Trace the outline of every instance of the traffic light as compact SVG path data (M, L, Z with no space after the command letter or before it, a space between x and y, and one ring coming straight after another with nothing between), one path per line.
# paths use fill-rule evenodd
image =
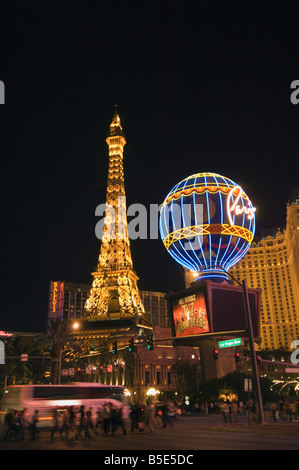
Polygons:
M131 338L129 341L129 352L133 352L134 350L134 338Z
M218 349L214 349L213 356L214 354L214 359L217 360L218 360Z
M153 336L152 334L148 336L147 341L147 347L149 350L153 350Z
M260 365L261 358L258 354L257 356L256 354L257 364Z
M238 363L240 362L240 353L239 352L235 352L235 362Z
M114 343L113 341L112 354L116 354L117 352L117 342L115 341Z

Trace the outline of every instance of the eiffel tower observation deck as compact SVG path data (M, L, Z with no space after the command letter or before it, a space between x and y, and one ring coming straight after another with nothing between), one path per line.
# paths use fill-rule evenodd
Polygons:
M105 214L100 252L96 271L92 273L93 279L92 286L85 307L85 313L84 318L90 320L104 320L132 318L137 318L144 315L144 308L137 284L138 278L133 268L129 237L128 233L124 178L123 155L126 142L119 115L116 108L106 140L109 148L109 163Z

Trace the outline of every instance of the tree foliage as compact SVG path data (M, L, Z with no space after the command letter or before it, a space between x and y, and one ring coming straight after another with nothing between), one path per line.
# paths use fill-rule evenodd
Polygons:
M195 402L200 392L200 380L199 367L198 362L193 361L189 361L177 360L172 370L176 374L177 378L178 390L178 396L180 401L187 395L190 399L191 403Z
M248 374L236 371L221 378L208 381L202 384L200 394L201 400L210 402L214 401L218 401L221 394L227 395L231 394L235 394L238 400L246 402L249 396L248 392L244 390L244 379L248 378ZM262 398L263 403L269 402L278 398L278 395L270 389L272 382L268 377L261 377L260 382ZM251 391L251 397L253 396Z

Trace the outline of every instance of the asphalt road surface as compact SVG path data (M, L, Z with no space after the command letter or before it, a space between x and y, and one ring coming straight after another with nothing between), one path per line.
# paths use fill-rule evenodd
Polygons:
M170 451L174 451L173 456L177 456L180 451L184 451L184 455L198 456L198 452L202 450L208 451L223 450L299 450L299 422L287 423L274 423L270 420L262 425L248 425L245 417L240 417L237 424L224 423L220 415L212 416L191 416L181 417L173 423L172 428L169 424L166 428L155 427L153 432L146 428L143 432L134 431L134 433L128 432L125 436L120 429L113 435L105 435L101 432L96 435L92 432L90 438L75 439L75 438L62 439L58 433L51 439L49 430L40 432L36 441L31 441L28 432L23 441L12 440L6 441L0 438L0 450L12 451L17 450L58 450L68 451L72 450L89 451L95 450L100 451L100 459L112 459L122 455L130 455L130 451L142 451L144 456L143 463L154 464L175 464L174 457L168 462L151 460L152 462L147 461L149 455L164 455ZM110 461L110 464L121 464L122 462Z

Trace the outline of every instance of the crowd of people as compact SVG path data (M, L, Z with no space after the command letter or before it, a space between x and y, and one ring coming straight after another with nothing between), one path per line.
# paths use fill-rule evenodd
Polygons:
M98 434L113 435L118 430L124 435L130 432L154 432L155 427L173 426L173 420L170 416L168 404L162 403L145 405L141 403L135 404L130 407L126 405L117 406L114 402L106 402L104 406L95 410L82 406L78 408L70 406L65 409L56 408L53 410L52 423L49 433L51 438L57 435L64 439L85 439ZM36 439L38 435L39 410L37 410L30 416L26 408L19 411L11 409L5 415L2 434L1 438L5 440L14 439L21 440L25 439L25 434L32 440ZM234 401L222 401L212 404L206 404L194 408L194 413L210 414L210 412L220 412L225 423L237 423L240 415L247 415L248 424L257 423L257 417L255 401L251 399L245 403ZM299 401L280 400L270 404L269 411L274 422L297 421L299 412Z
M230 402L224 401L218 403L215 409L219 409L223 417L224 422L236 423L238 420L238 416L242 415L246 415L247 417L248 424L252 424L257 423L257 411L255 402L253 399L249 399L246 403L233 401ZM287 400L281 399L277 402L273 402L268 406L264 412L270 411L270 414L274 422L280 421L283 422L289 421L290 422L297 422L299 411L299 402L295 400Z
M65 409L59 409L58 407L53 410L52 423L50 430L50 437L53 438L57 435L64 439L87 439L100 433L106 435L114 435L118 429L124 435L130 432L143 432L146 430L153 433L155 427L160 427L165 428L167 425L174 426L169 416L168 406L165 404L154 405L154 404L145 405L141 403L136 404L129 407L126 405L117 406L112 402L106 402L104 406L95 410L81 406L77 408L70 406ZM23 440L28 433L31 439L36 440L38 433L39 411L35 410L32 416L28 420L28 414L25 407L22 411L10 410L6 413L4 420L4 427L2 439L7 440L12 439Z
M28 430L30 435L31 440L35 440L37 436L37 425L39 421L39 411L35 410L32 416L28 419L26 411L26 408L19 411L13 409L9 410L5 415L4 422L4 429L2 438L6 440L11 438L15 438L18 440L23 440L25 437L25 430Z
M293 422L297 421L298 416L299 412L299 401L293 400L292 401L288 400L285 401L282 399L277 402L274 402L270 404L270 409L272 416L274 422L277 422L279 420L284 422L285 421Z

